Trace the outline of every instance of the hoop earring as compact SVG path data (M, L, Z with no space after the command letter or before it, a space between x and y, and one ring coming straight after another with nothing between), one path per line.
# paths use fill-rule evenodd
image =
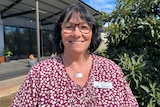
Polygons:
M63 50L62 45L62 39L59 44L60 49Z

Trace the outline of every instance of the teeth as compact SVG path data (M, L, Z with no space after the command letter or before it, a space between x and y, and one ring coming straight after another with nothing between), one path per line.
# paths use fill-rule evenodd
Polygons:
M76 41L78 42L74 41L70 41L70 43L74 44L83 43L83 41Z

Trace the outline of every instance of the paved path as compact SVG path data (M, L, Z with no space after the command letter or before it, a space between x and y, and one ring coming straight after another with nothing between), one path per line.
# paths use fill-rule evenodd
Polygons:
M27 75L21 75L23 76L18 76L18 77L5 80L1 81L0 82L0 98L3 97L8 96L12 94L17 92L20 86L24 80L26 76Z
M16 93L20 86L24 80L25 79L26 75L30 69L29 65L28 64L28 59L22 59L18 60L13 60L9 62L5 62L0 64L0 98L6 96L13 94L11 93ZM44 60L48 58L49 57L41 57L40 60Z

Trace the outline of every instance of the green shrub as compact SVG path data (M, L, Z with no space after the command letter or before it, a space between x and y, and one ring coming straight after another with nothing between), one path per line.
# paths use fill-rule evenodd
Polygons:
M115 10L109 15L107 15L103 11L102 14L101 20L102 20L108 23L108 28L107 26L106 32L107 36L106 37L108 41L107 43L108 45L107 50L103 53L99 53L100 55L105 56L113 60L120 66L121 66L124 73L128 82L129 83L134 95L136 97L140 107L160 107L160 20L159 22L160 17L159 12L160 14L159 6L160 8L160 1L156 0L117 0L116 5L116 10Z

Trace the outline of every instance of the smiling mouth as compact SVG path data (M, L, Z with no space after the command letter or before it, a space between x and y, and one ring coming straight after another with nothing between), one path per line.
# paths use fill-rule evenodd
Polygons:
M69 41L70 43L75 44L79 44L85 42L83 41Z

